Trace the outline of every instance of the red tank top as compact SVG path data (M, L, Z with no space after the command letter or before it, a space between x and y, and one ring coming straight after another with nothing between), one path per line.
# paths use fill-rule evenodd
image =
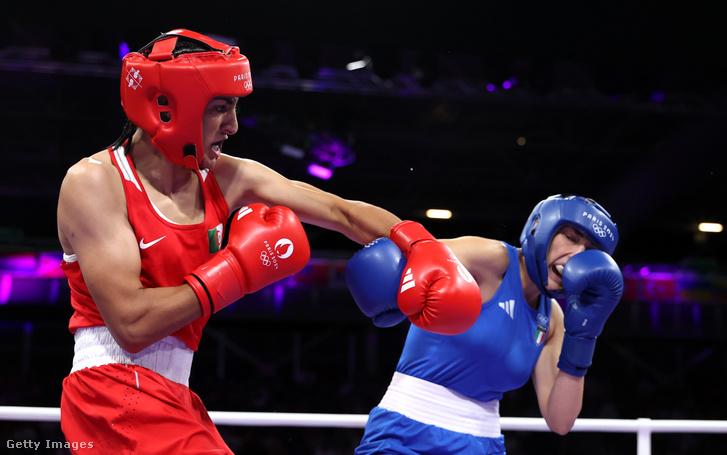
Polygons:
M121 175L130 223L136 235L141 259L141 282L145 288L176 286L184 283L183 278L200 265L209 260L220 247L224 226L230 211L223 195L212 174L206 171L196 171L201 183L205 205L205 217L202 223L190 225L180 225L165 219L153 205L144 189L133 165L126 155L123 146L114 150L109 149L111 159ZM60 265L68 278L71 291L71 302L74 312L70 320L69 329L73 334L78 328L105 325L85 283L77 260L69 263L64 260ZM201 317L174 333L193 350L197 351L203 328L209 317Z

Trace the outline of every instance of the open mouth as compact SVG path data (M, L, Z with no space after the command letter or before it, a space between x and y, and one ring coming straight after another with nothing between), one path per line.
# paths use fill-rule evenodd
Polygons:
M562 274L564 266L556 264L552 266L551 269L556 276L560 279L562 280Z
M219 141L212 144L211 145L210 149L216 158L219 158L221 154L222 146L222 145L224 141Z

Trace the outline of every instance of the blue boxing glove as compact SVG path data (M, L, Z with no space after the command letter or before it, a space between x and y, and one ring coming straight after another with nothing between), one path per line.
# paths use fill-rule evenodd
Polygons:
M592 362L597 337L601 334L604 324L621 298L624 286L623 276L618 266L611 256L601 250L586 250L571 257L563 267L563 284L567 299L564 322L565 328L565 335L558 365L559 369L569 374L580 377L584 376Z
M394 242L387 238L380 238L370 243L356 253L345 267L345 276L349 290L358 306L365 315L371 318L377 327L391 327L403 321L407 316L399 310L397 300L400 282L407 260Z

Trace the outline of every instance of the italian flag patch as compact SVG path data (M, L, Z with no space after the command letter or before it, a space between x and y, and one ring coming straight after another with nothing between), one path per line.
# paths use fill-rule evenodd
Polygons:
M549 318L541 314L537 314L537 323L535 335L535 339L536 345L540 345L544 341L547 334Z

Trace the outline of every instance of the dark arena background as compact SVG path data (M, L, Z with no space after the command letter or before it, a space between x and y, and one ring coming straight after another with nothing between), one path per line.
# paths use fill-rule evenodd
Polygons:
M699 231L700 223L727 223L726 179L727 83L726 35L727 3L714 1L504 2L323 1L269 2L11 2L0 9L0 207L0 406L58 407L63 379L71 368L74 341L66 326L71 313L68 287L61 273L55 211L60 183L69 165L109 145L119 134L125 118L119 102L120 54L143 46L161 32L183 27L236 43L251 62L254 92L240 102L240 131L225 144L225 153L258 160L290 178L304 181L347 198L364 200L389 209L403 219L421 221L438 238L475 234L518 244L520 231L535 202L555 193L574 192L594 198L608 209L620 228L621 240L614 256L624 272L626 291L599 340L587 381L582 418L633 419L727 420L727 233ZM408 326L378 329L357 309L344 284L343 266L359 246L339 234L306 225L313 252L311 263L300 273L246 297L211 319L193 366L190 384L211 411L365 414L377 403L391 378ZM350 455L364 431L358 428L219 426L236 454ZM636 436L632 433L505 431L508 454L636 454ZM38 440L46 453L69 453L58 445L64 440L57 422L0 421L0 453L37 453L14 443ZM726 434L654 433L651 453L662 455L723 453ZM504 396L500 409L502 417L540 417L531 383ZM432 208L452 211L451 219L426 219L425 211Z

